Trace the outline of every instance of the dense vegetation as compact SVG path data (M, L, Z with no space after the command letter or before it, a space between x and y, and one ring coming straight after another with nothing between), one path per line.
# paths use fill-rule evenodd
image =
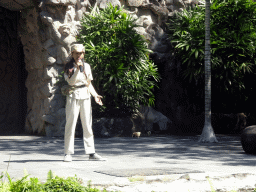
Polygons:
M211 19L210 23L211 29L211 53L212 75L212 110L215 112L246 112L253 111L252 106L255 101L253 100L255 93L255 82L256 76L255 71L256 25L256 3L250 0L213 0L211 6ZM175 53L182 62L183 79L190 85L188 88L192 96L202 99L204 98L204 61L205 29L204 23L205 19L205 6L197 6L194 8L189 8L177 14L171 19L169 24L170 32L170 38L172 43L175 48Z
M103 101L104 105L103 107L99 107L101 111L105 111L105 116L121 114L126 115L137 110L139 104L150 105L154 105L154 95L152 92L156 86L156 81L160 80L156 65L149 59L149 53L151 52L147 47L147 42L144 37L136 32L135 27L138 27L135 23L136 20L124 12L122 8L114 7L110 4L107 8L99 11L97 7L89 14L85 15L81 21L82 26L77 40L84 45L86 50L85 59L91 66L94 78L93 83L98 93L104 96Z

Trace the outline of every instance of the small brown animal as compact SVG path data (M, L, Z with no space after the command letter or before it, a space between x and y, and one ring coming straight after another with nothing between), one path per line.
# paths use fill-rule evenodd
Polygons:
M135 132L132 134L132 138L134 136L138 138L140 137L141 132Z

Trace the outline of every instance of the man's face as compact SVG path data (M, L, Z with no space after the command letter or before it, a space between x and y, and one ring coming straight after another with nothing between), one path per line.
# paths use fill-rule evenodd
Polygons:
M80 52L74 51L73 53L72 51L72 56L74 59L76 63L77 63L79 59L80 59L80 60L84 58L84 52Z

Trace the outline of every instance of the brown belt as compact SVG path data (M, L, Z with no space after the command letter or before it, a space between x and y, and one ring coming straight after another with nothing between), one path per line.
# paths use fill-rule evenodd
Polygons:
M82 88L87 86L85 85L81 85L79 86L75 86L75 88Z

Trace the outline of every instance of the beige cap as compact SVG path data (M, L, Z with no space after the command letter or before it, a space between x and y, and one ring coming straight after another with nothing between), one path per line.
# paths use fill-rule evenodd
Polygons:
M71 47L71 52L75 51L78 52L85 52L85 49L83 45L81 44L73 44Z

